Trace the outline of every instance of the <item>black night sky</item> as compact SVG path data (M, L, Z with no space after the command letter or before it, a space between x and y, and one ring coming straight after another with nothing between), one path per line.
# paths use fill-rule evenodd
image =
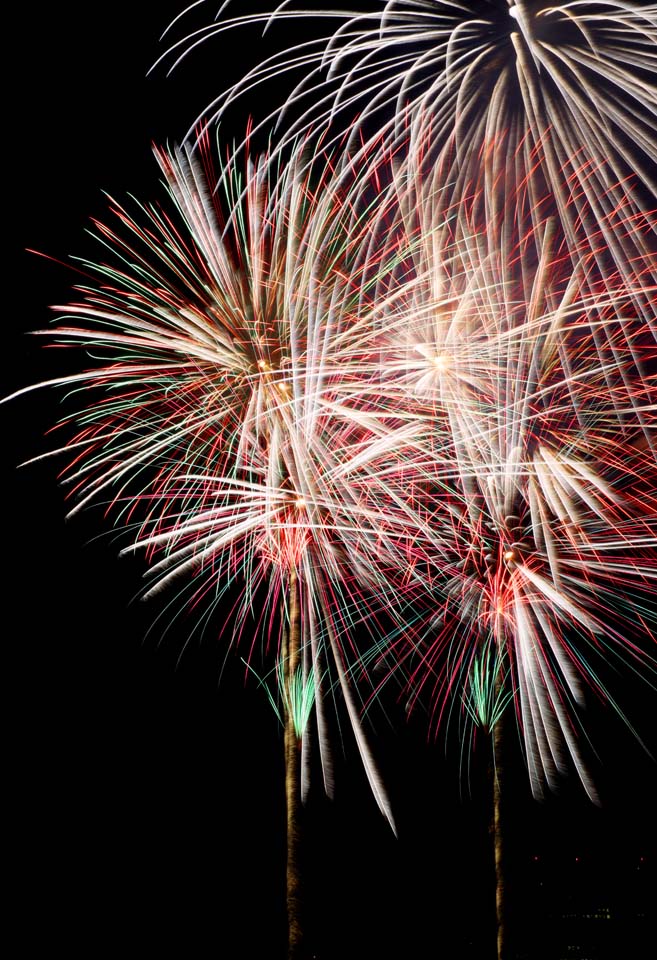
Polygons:
M123 559L100 508L66 522L65 491L57 484L57 460L15 468L53 445L45 433L58 417L59 394L45 390L2 407L4 512L4 675L10 703L5 730L11 771L6 779L13 809L5 827L13 853L9 875L23 956L59 951L69 958L124 955L282 959L285 946L284 877L285 852L282 735L263 691L246 678L239 650L226 653L220 616L204 637L185 646L189 625L182 616L165 635L166 599L140 603L142 560ZM76 360L47 350L24 332L48 325L48 305L68 302L76 274L61 262L76 254L94 257L95 243L85 233L91 217L105 218L104 190L121 200L129 192L144 200L161 197L150 141L179 140L206 102L256 54L238 40L215 41L168 78L163 68L145 76L164 48L157 38L183 3L119 3L107 5L24 4L5 40L17 59L5 86L8 105L5 187L10 209L2 394L60 373ZM459 783L459 745L428 741L426 718L419 713L408 720L392 689L385 710L374 711L372 738L395 805L400 837L395 839L371 799L346 722L343 752L338 745L337 796L329 803L316 788L306 812L307 905L315 952L320 960L467 957L484 960L492 956L492 866L487 841L486 745L473 758L471 784ZM573 777L541 805L531 800L521 756L514 756L507 800L510 853L509 890L522 958L533 960L580 956L563 952L564 913L610 909L614 918L606 943L591 957L648 957L638 949L640 935L655 937L656 765L605 705L591 702L588 729L599 756L590 758L605 803L599 810L589 803ZM645 682L609 673L619 700L655 753L654 693Z

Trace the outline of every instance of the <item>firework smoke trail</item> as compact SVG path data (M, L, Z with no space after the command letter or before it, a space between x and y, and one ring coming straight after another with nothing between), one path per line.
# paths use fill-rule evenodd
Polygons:
M369 223L356 217L348 199L332 190L330 163L312 180L302 174L302 151L277 171L263 158L246 163L246 175L233 155L218 175L212 172L212 151L205 137L197 150L156 151L172 203L139 207L134 217L116 203L117 229L96 223L98 236L109 252L108 262L83 264L101 282L81 288L83 301L56 310L62 315L47 336L56 343L82 348L97 359L91 369L50 381L82 400L61 426L78 428L72 441L58 451L73 459L62 474L77 502L70 513L102 500L131 537L130 550L144 550L149 561L147 597L176 583L187 583L188 601L211 614L234 582L245 585L234 615L234 638L239 638L257 605L263 644L276 656L274 631L281 602L287 605L292 583L297 597L301 652L299 668L281 694L296 721L306 761L308 697L313 696L325 786L330 794L332 777L324 701L329 676L337 676L371 788L382 811L394 827L390 807L360 723L359 706L349 676L354 630L366 617L373 630L374 594L389 598L410 511L402 501L386 503L384 518L370 490L394 459L378 420L355 408L359 372L353 361L348 316L363 298L360 248ZM227 194L225 216L220 190Z
M578 742L576 713L588 685L613 702L596 671L596 664L619 656L629 668L648 674L656 665L649 648L655 641L654 593L657 576L657 461L650 445L657 423L657 354L636 307L637 298L655 298L654 263L635 265L635 288L630 290L617 274L614 290L598 276L585 238L577 259L555 229L548 204L541 204L544 220L524 216L517 192L493 217L481 219L478 191L436 223L445 198L431 195L422 177L417 190L399 201L413 238L407 263L382 278L368 321L372 367L371 389L383 424L389 416L391 443L414 467L419 528L406 557L416 585L425 578L431 613L413 641L412 625L384 653L393 670L407 666L412 699L429 688L438 724L461 701L468 715L491 728L510 690L494 692L496 675L507 670L527 755L532 790L538 797L572 761L589 796L596 797ZM393 436L405 418L425 421L424 438L415 430L411 442Z

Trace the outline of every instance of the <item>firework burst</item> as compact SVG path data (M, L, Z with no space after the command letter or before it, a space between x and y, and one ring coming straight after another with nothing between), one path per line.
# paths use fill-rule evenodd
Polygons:
M338 19L340 25L330 35L306 40L266 59L216 100L209 111L219 115L244 93L289 72L302 71L302 78L281 107L265 120L287 121L280 133L280 148L313 124L316 129L351 130L352 147L358 157L363 138L371 148L371 137L406 146L414 167L423 157L425 180L439 167L442 185L451 187L451 204L466 199L473 183L483 177L489 206L524 183L536 212L538 199L549 194L564 238L575 256L584 236L601 275L611 280L618 272L629 289L633 289L635 264L656 253L657 235L654 212L657 189L657 88L653 80L657 45L657 6L581 0L554 6L537 0L490 0L484 3L407 1L382 4L382 9L357 15L344 11L294 9L285 3L269 14L257 13L222 19L179 40L168 56L183 55L211 37L253 23L270 24L314 18ZM654 302L638 304L655 338L657 330Z
M545 204L542 218L524 216L517 194L491 219L478 218L479 199L475 194L439 221L434 211L444 202L424 191L401 200L411 237L406 265L387 276L368 317L373 364L370 388L394 438L400 423L413 422L414 432L390 441L415 470L414 497L419 525L406 557L411 580L429 587L431 613L415 646L411 626L387 652L396 666L419 653L410 681L413 697L430 688L437 722L465 698L466 714L491 727L509 690L493 693L495 675L507 671L524 740L533 792L537 795L566 768L563 745L590 796L596 797L575 733L575 715L588 685L613 702L595 669L616 654L636 669L653 670L654 616L650 601L657 575L657 539L654 448L657 407L657 357L635 303L654 298L655 289L640 280L654 275L653 263L636 269L634 289L615 277L615 290L597 274L585 242L578 260L559 236Z
M175 584L183 584L187 603L202 609L205 620L225 599L233 584L244 584L231 621L235 639L244 634L249 617L261 625L250 638L249 660L260 635L264 647L290 667L289 681L281 692L284 707L293 715L303 747L303 792L307 791L309 717L313 703L326 790L332 792L332 771L324 703L327 687L338 680L372 790L392 825L390 806L361 727L359 706L348 675L355 648L352 636L375 609L374 595L388 598L408 520L405 503L389 501L383 511L370 491L393 459L376 420L355 407L359 370L353 360L350 316L364 299L362 251L368 220L357 214L361 184L352 200L332 184L330 162L310 175L301 149L287 166L276 169L264 158L246 162L245 174L234 156L216 173L207 136L198 150L156 151L172 203L140 207L136 216L114 203L117 229L96 223L97 235L110 252L109 262L84 265L102 281L81 289L83 301L59 309L58 325L45 334L57 343L83 348L96 358L91 369L50 382L77 392L84 401L61 425L78 431L60 452L73 458L62 474L76 502L70 513L102 500L131 535L127 551L144 550L148 561L146 597ZM299 650L293 654L287 633L279 634L280 606L299 623Z

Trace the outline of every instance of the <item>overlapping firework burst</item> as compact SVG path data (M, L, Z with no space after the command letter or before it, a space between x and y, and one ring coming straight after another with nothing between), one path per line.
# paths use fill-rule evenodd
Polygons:
M591 796L595 795L578 744L575 708L589 683L601 690L593 660L617 654L646 673L652 666L657 568L655 421L657 414L656 64L657 7L606 0L562 4L401 0L373 13L310 12L341 21L335 33L268 59L227 91L211 108L219 115L245 91L298 68L308 71L277 113L281 139L269 158L244 163L235 155L215 174L204 137L188 150L157 154L175 208L143 207L137 219L116 207L123 231L98 230L118 261L93 267L104 280L64 313L84 318L85 326L57 326L55 337L102 352L106 363L60 382L99 390L99 399L77 412L76 463L67 472L82 505L107 496L131 527L134 545L147 551L154 591L179 578L190 583L191 602L215 604L236 578L247 586L234 616L238 633L261 586L270 615L295 584L302 623L300 716L313 689L327 785L331 771L322 702L329 664L340 681L373 790L388 818L391 812L361 730L347 665L355 659L354 632L380 603L398 624L394 636L377 641L373 655L408 670L414 697L430 686L438 719L456 705L490 728L513 696L535 794L571 759ZM170 52L183 54L214 34L246 25L309 16L284 4L272 13L229 18L183 38ZM352 127L343 150L342 126Z
M274 113L282 144L312 126L336 138L347 124L351 131L346 163L366 165L374 141L405 156L394 171L405 255L383 279L353 345L371 347L372 383L361 394L416 472L414 482L403 472L405 488L423 492L413 500L423 521L407 561L415 585L424 577L441 598L415 678L418 688L433 680L439 715L462 689L469 714L487 724L509 691L491 694L496 672L512 678L535 793L562 763L559 744L564 741L591 796L595 794L581 760L568 704L582 698L582 680L597 682L585 650L614 648L639 656L629 637L654 637L655 517L655 339L657 332L657 135L657 4L589 0L550 4L541 1L392 0L361 12L279 6L265 13L235 14L225 6L215 21L181 37L164 56L173 65L198 44L250 24L339 23L325 36L308 35L258 64L210 105L217 117L243 95L282 74L300 78ZM404 641L396 642L392 660L403 660Z

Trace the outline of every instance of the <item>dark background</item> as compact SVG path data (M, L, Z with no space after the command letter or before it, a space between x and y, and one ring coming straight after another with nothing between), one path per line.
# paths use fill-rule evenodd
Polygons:
M282 733L261 689L246 679L239 651L226 653L220 622L185 646L190 626L181 618L164 634L165 601L139 602L141 560L119 559L109 523L98 509L68 522L55 459L16 469L16 465L54 445L44 434L57 419L60 395L42 390L3 407L4 565L3 590L8 784L12 814L6 821L14 904L25 955L56 948L70 957L170 952L181 957L283 957L285 939ZM164 69L145 75L164 48L157 37L182 7L177 3L117 3L92 8L36 3L17 11L7 42L17 58L6 85L5 193L10 211L2 394L60 373L71 363L24 333L48 325L48 304L67 302L76 276L68 267L24 251L29 247L62 262L72 255L95 256L94 242L84 233L91 217L105 218L104 190L121 200L129 191L144 201L161 196L150 141L179 140L210 98L260 54L251 40L214 40L167 80ZM458 743L428 742L426 718L419 713L408 721L391 691L372 738L393 798L400 837L394 838L370 796L347 725L338 755L337 796L329 803L315 790L306 813L307 897L312 938L320 958L491 957L492 869L487 841L486 745L473 758L471 784L461 777ZM531 800L520 755L513 755L507 793L513 914L522 957L584 956L563 946L589 938L591 956L648 957L639 947L641 932L655 935L654 896L656 766L606 706L592 702L587 725L600 758L590 758L603 798L602 809L589 804L573 777L541 805ZM619 674L614 688L622 705L655 749L654 690ZM236 121L227 138L243 133ZM610 909L612 923L599 920Z

